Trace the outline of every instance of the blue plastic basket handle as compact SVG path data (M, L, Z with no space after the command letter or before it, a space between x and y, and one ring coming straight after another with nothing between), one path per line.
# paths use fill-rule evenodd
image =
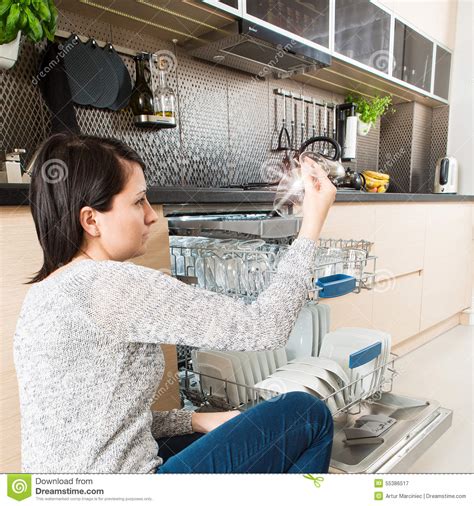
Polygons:
M349 368L352 369L359 367L371 361L381 354L382 344L381 342L377 342L364 348L356 352L353 352L349 357Z

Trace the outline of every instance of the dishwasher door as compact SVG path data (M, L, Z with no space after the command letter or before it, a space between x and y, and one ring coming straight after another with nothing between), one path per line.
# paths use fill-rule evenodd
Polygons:
M378 401L362 404L360 413L356 415L348 415L341 420L334 420L334 437L330 468L331 473L405 473L408 469L424 452L448 430L452 423L453 412L440 406L436 400L418 399L397 395L393 393L384 393ZM350 446L345 443L345 435L343 428L352 425L359 416L384 414L397 421L382 436L383 442L377 445L369 444Z
M373 473L406 472L410 465L426 451L452 424L452 411L441 407L437 401L431 400L410 398L393 393L393 379L397 374L394 368L391 368L390 390L360 402L357 406L349 406L342 412L334 415L334 438L330 469L331 473ZM281 244L296 236L301 224L300 219L291 216L286 219L271 217L264 213L229 213L222 209L216 214L203 215L201 207L201 214L168 216L169 230L176 235L236 238L244 239L259 238ZM346 445L344 427L351 427L361 415L387 415L397 421L381 436L383 441L379 444ZM369 251L371 244L364 241L321 240L320 247L329 247L365 248ZM373 270L366 271L362 268L363 275L359 281L362 288L370 288L376 266L373 260ZM186 388L189 400L202 406L203 397ZM191 267L189 281L193 280L196 274ZM252 390L255 385L240 385ZM186 373L194 374L194 371L185 367ZM189 355L188 351L183 350L183 357ZM356 407L357 414L353 414Z

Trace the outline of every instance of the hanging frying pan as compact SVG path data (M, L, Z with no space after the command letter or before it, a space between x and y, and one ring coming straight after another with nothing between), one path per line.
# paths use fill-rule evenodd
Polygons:
M119 89L119 83L118 78L109 60L107 51L104 51L97 43L94 39L90 39L86 44L86 48L89 54L90 59L98 69L98 84L103 92L97 100L90 104L94 107L101 108L107 108L115 102Z
M107 44L103 49L118 79L118 93L113 103L108 108L115 111L125 108L128 105L132 91L132 84L129 72L122 59L111 44Z
M103 94L104 82L102 81L101 74L95 62L91 59L89 50L83 42L73 33L67 40L64 45L68 50L64 55L64 65L68 78L72 99L76 104L83 105L91 105L98 101Z

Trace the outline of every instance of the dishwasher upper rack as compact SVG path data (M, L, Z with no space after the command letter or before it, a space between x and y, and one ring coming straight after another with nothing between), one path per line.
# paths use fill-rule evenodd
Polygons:
M191 236L170 236L170 255L172 275L189 283L197 285L205 289L226 294L231 297L242 298L250 302L256 299L260 293L270 285L276 272L279 261L290 246L283 244L272 243L257 239L243 241L236 239L221 239ZM349 274L355 278L354 292L359 293L362 288L370 288L375 276L375 267L376 257L370 255L371 242L362 240L319 239L317 260L311 276L307 281L308 299L314 302L318 301L319 288L314 284L316 279L335 274Z
M183 395L194 405L200 407L204 405L209 405L217 409L228 410L236 409L245 410L265 401L271 400L281 394L279 392L240 383L195 371L192 365L191 353L187 353L185 360L185 366L180 370L183 376L181 388ZM383 394L392 392L394 379L398 376L395 366L395 361L400 357L396 354L390 351L389 359L365 374L357 377L342 387L326 397L320 398L330 409L334 418L347 415L356 415L360 413L364 403L369 404L379 401ZM228 390L232 385L238 388L244 388L249 402L235 405L230 402ZM210 387L209 391L204 391L202 378L207 378L221 384L218 396ZM369 389L363 390L364 379L370 376L374 377L380 370L380 380L372 383ZM336 398L341 398L345 399L343 405L339 402L336 404ZM193 378L198 378L197 384L192 385ZM331 400L337 407L336 411L331 405ZM355 395L356 386L360 387Z

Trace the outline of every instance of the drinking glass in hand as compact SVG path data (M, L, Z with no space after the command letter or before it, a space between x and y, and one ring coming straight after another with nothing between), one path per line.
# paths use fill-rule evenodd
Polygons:
M313 172L311 165L304 161L306 157L313 165L316 164L328 174L330 171L330 166L327 159L319 153L311 151L304 151L298 158L291 161L289 172L283 175L277 189L274 201L273 210L283 217L287 217L288 215L300 217L303 215L302 206L304 198L304 181L303 174Z

